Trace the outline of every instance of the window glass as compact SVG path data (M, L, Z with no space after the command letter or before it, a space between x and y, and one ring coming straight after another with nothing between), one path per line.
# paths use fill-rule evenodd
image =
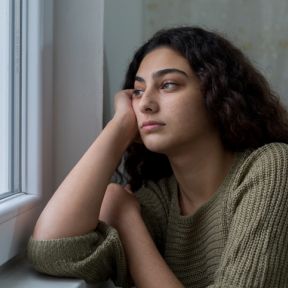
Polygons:
M20 170L21 165L20 161L21 119L21 77L22 72L21 57L21 1L15 0L11 1L7 0L1 0L0 3L0 199L15 193L20 192L21 175Z

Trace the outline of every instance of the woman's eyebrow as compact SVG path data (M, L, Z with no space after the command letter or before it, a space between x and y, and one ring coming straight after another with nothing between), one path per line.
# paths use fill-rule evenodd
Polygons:
M182 70L180 70L176 68L168 68L164 69L154 72L152 77L155 78L161 77L161 76L172 73L176 73L181 74L188 78L188 77L187 73Z
M173 73L177 73L183 75L188 78L188 77L187 73L182 70L180 70L176 68L167 68L165 69L164 69L154 72L152 76L153 78L153 79L161 77L167 74ZM141 82L145 83L145 80L141 77L136 75L135 77L135 81Z

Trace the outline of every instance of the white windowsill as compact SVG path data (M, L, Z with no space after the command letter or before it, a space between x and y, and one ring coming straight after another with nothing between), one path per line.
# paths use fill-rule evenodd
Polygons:
M25 249L25 244L32 232L36 220L39 213L40 203L40 197L36 195L30 195L22 193L7 198L1 201L0 218L0 248L0 266L17 255L17 254Z
M27 194L23 193L19 193L15 195L1 200L0 201L1 206L0 215L0 224L5 222L14 217L15 217L20 214L40 204L40 197L36 195Z
M111 282L107 282L99 284L89 285L85 281L78 279L63 278L59 278L43 275L37 272L24 260L20 260L15 262L7 264L6 266L0 269L0 287L19 288L111 288L115 287Z

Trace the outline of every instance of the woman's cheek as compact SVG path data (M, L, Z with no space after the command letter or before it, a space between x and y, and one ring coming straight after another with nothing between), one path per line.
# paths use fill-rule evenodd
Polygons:
M138 126L139 128L139 114L138 110L139 111L137 103L135 100L132 100L132 108L135 114Z
M134 111L136 115L136 101L133 97L131 101L131 102L133 110L134 110Z

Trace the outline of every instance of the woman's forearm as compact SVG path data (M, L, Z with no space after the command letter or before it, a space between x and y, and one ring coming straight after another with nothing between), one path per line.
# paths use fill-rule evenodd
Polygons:
M135 217L134 213L127 221L123 221L125 224L118 229L128 261L129 269L136 287L143 288L156 288L160 287L175 288L184 287L170 269L160 254L155 245L140 215Z
M97 226L99 213L103 197L107 186L116 167L129 143L131 137L128 133L125 121L118 121L111 120L102 132L68 175L56 191L40 216L34 229L33 238L38 239L49 239L80 235L87 233L92 230Z

